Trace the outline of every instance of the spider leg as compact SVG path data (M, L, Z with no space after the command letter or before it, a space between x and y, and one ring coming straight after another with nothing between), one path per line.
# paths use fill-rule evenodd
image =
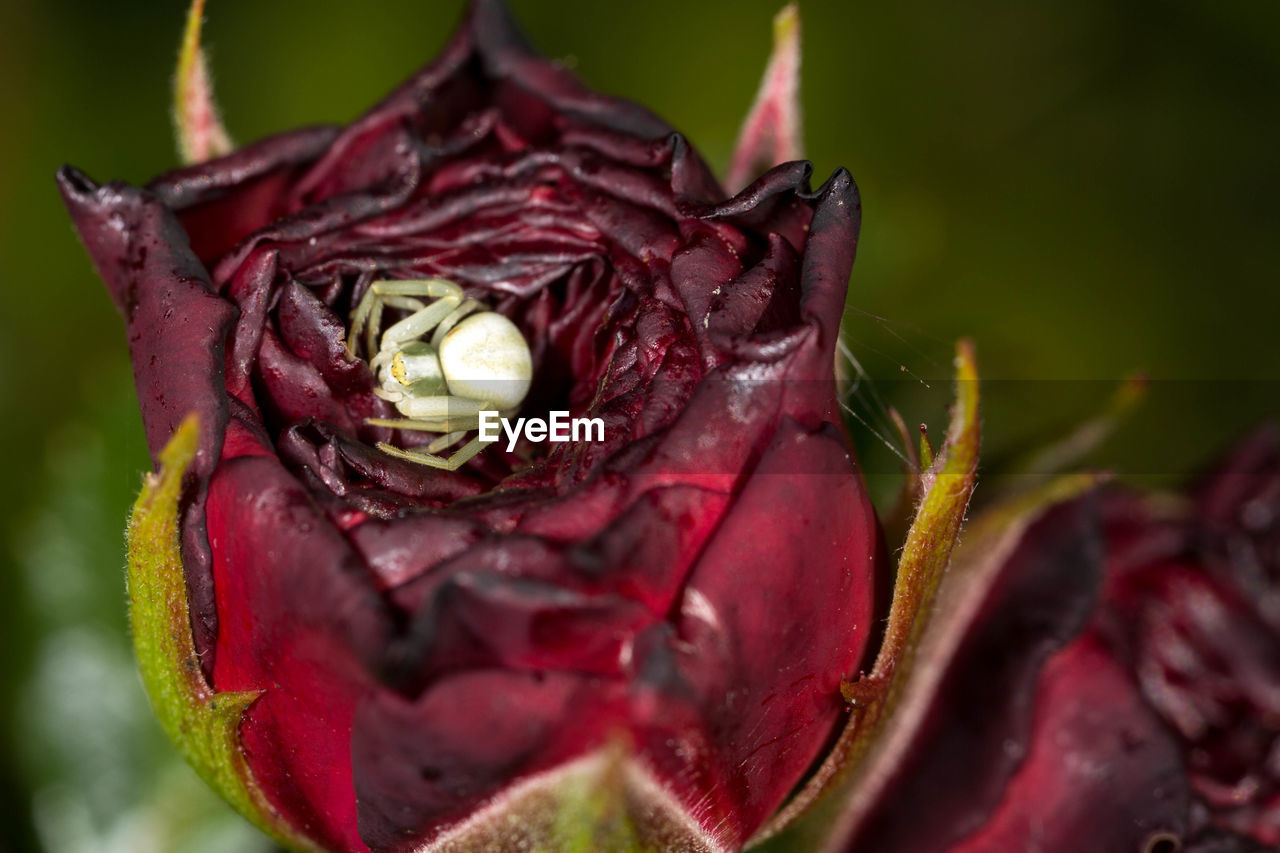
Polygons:
M376 282L369 287L380 296L394 296L429 297L434 299L446 296L453 296L462 297L463 292L460 286L449 280L438 278L419 280L385 280Z
M356 351L356 345L361 333L369 322L371 314L377 300L377 295L374 289L375 285L370 285L365 291L360 301L352 312L347 339L347 347L354 355Z
M412 313L420 312L426 308L427 304L416 298L411 297L390 295L379 297L378 310L371 318L367 328L366 341L366 352L372 356L374 346L379 336L382 310L387 307L410 311ZM376 374L378 365L374 363L378 358L370 358L371 367Z
M395 345L403 344L417 339L435 327L459 306L460 298L454 295L440 297L439 299L396 323L383 332L381 338L380 352L391 348Z
M461 431L465 432L478 428L478 417L460 417L449 419L444 418L432 420L403 418L399 419L366 418L364 424L371 426L413 431L439 433L443 434Z
M446 420L450 422L471 424L470 429L478 428L479 413L486 410L496 411L495 406L488 401L449 395L437 395L405 399L398 406L399 411L408 418L413 420L436 421Z
M437 454L455 444L464 438L467 434L469 430L461 430L442 435L434 440L426 446L425 452L429 454Z
M476 300L468 298L441 321L433 333L430 345L438 350L445 335L459 322L473 312L484 309L484 305Z
M394 296L388 296L383 298L382 303L385 307L397 308L414 312L422 310L427 304L420 300L412 297Z
M433 278L424 280L395 280L375 282L368 287L352 314L347 343L353 354L360 335L364 331L366 338L366 353L372 355L375 351L374 345L381 327L381 313L384 306L412 308L408 300L402 302L400 298L427 297L434 299L449 297L455 300L455 305L463 301L464 296L460 287L455 283L442 279ZM411 299L415 303L421 300Z
M405 407L416 412L413 416L401 418L365 418L364 423L370 426L425 432L446 433L464 432L479 429L479 412L484 411L495 411L491 402L453 396L443 395L405 401ZM515 410L496 410L500 418L509 417Z
M374 387L371 392L377 397L393 404L397 404L404 399L404 394L398 391L389 391L383 388ZM375 364L370 367L376 372L379 366Z
M445 457L413 450L404 450L385 443L379 443L377 448L394 457L444 470L455 471L482 451L489 442L484 442L477 436L450 456ZM435 441L429 447L435 446Z

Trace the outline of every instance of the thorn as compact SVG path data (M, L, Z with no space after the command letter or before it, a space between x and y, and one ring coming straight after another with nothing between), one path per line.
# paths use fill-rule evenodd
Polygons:
M888 684L888 677L884 675L870 675L861 672L855 680L841 680L840 689L842 697L851 709L867 708L883 698L885 690Z

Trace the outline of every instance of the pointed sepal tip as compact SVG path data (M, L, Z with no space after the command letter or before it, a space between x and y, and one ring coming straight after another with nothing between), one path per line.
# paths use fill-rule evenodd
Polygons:
M757 173L782 163L804 158L800 88L801 42L801 26L798 5L792 2L779 11L773 20L773 47L754 101L741 128L725 179L726 185L733 193L745 187Z
M177 143L180 155L185 164L199 163L228 153L235 147L222 122L213 94L211 77L201 41L204 6L204 0L192 0L184 29L174 81L173 118Z

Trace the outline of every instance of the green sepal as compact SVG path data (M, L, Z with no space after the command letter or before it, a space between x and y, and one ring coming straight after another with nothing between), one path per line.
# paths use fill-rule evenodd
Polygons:
M194 164L225 155L234 149L234 144L223 123L214 96L207 59L201 43L201 34L205 0L192 0L187 16L174 77L172 117L178 150L184 164Z
M623 737L594 753L517 784L501 794L497 801L448 831L424 848L422 853L490 853L494 851L519 850L534 853L665 853L672 851L710 853L724 849L724 845L712 840L635 760Z
M802 107L800 85L801 47L801 24L798 4L790 1L773 18L773 46L755 98L744 120L725 176L724 185L732 192L737 192L749 184L759 173L785 162L804 159Z
M216 692L206 682L194 644L184 572L180 553L179 510L183 476L198 451L199 424L192 414L183 421L161 453L158 473L146 475L128 525L128 608L135 652L145 688L162 728L197 774L233 807L281 845L296 851L317 851L321 849L287 825L256 784L243 752L238 732L244 713L261 694L254 692Z

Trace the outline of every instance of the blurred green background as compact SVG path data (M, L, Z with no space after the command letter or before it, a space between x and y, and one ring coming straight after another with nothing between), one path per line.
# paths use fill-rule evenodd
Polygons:
M974 336L988 386L987 459L1006 457L1097 409L1121 376L1142 368L1153 378L1148 403L1094 460L1146 485L1167 485L1191 473L1232 437L1280 408L1276 257L1280 230L1280 3L1080 0L885 3L803 0L806 140L819 175L846 165L863 190L864 224L847 319L852 348L869 376L852 403L871 427L885 432L882 404L897 403L909 420L943 428L952 340ZM54 169L69 161L98 179L141 181L176 163L168 119L169 81L185 11L181 2L0 1L0 269L6 302L0 313L0 434L7 474L0 495L0 851L253 851L262 845L174 760L147 711L131 661L124 625L122 529L146 459L121 324L69 226L53 183ZM242 142L304 123L351 120L436 52L458 17L461 3L408 0L250 3L211 0L206 35L227 124ZM603 2L512 0L516 12L545 53L567 60L594 87L645 103L683 130L715 166L723 168L767 55L775 0ZM892 485L892 460L872 431L857 428L866 464L881 498Z

